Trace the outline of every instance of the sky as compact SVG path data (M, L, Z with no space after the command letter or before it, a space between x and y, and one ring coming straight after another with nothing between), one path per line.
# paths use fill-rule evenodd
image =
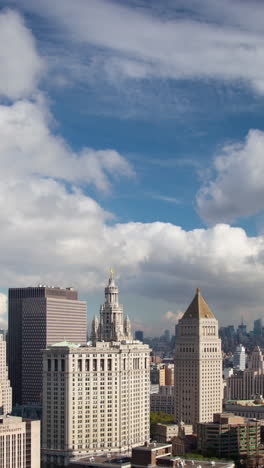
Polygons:
M89 321L98 312L111 266L120 289L120 299L135 328L144 330L147 335L161 335L166 328L171 329L191 301L198 286L221 325L238 324L243 317L251 328L253 319L263 316L264 306L264 47L264 3L260 0L130 0L0 0L0 256L0 326L6 327L7 288L41 284L76 287L82 299L87 300Z

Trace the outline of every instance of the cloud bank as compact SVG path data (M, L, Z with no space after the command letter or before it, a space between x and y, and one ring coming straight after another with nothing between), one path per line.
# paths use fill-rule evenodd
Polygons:
M110 80L119 82L123 78L135 80L150 78L169 78L179 80L186 79L193 80L222 80L226 82L247 83L259 93L264 93L264 48L261 19L264 13L264 8L261 2L252 2L248 5L242 1L227 2L207 1L191 1L186 7L186 2L167 2L165 8L151 7L148 2L142 2L141 8L125 6L122 2L116 2L107 0L76 0L73 4L72 0L40 0L36 2L32 0L20 0L19 5L50 19L67 42L78 45L73 53L75 58L68 67L80 74L83 68L83 77L87 79L93 75L96 81L101 76L107 76ZM78 57L77 49L82 46L82 56L89 56L90 67L83 67ZM188 18L184 17L183 7L191 13ZM70 58L65 54L66 61Z
M39 55L36 48L35 41L31 33L26 27L22 17L16 11L6 10L0 14L0 61L1 65L0 80L0 96L5 96L11 99L15 99L23 97L27 97L33 93L37 88L40 77L44 70L45 66L44 61Z
M133 170L125 158L113 149L94 150L86 147L79 152L74 152L57 132L47 101L39 90L38 66L34 73L27 68L25 73L29 78L26 86L19 75L15 74L12 89L5 85L5 71L1 66L0 73L1 91L6 97L16 99L12 104L0 106L0 171L2 178L0 189L1 261L0 281L1 287L33 285L39 283L75 286L85 295L102 289L110 265L114 267L121 276L120 284L124 293L132 291L134 295L168 302L173 305L172 310L184 310L197 286L201 287L207 300L223 319L230 317L230 310L238 317L250 310L258 314L263 303L264 243L263 236L249 237L243 229L233 228L226 224L219 224L207 229L197 229L187 232L179 226L167 223L108 223L112 216L89 195L90 186L105 192L111 190L116 177L133 177ZM217 179L209 184L209 193L213 200L217 199L213 188L216 183L219 192L223 191L224 180L230 179L238 168L240 159L246 161L246 154L254 148L259 167L263 135L259 132L251 132L245 146L228 148L228 159L225 155L216 160ZM0 14L0 21L9 18L9 29L15 24L20 26L20 36L29 38L22 46L26 56L29 50L38 64L42 63L32 45L34 41L30 32L18 15L9 12ZM113 9L119 21L111 48L117 49L120 28L123 20L127 27L129 47L133 53L138 40L131 35L134 18L127 20L119 10ZM203 187L198 199L200 210L205 209L207 192ZM150 57L156 60L143 46L143 51L148 62ZM96 4L92 1L86 2L94 16L92 7ZM153 18L154 45L157 25ZM72 3L65 1L64 8L68 7L70 14ZM158 52L161 56L167 43L167 39ZM254 166L248 163L247 170L254 172ZM55 9L63 6L59 1L54 4ZM98 0L99 7L108 6ZM88 34L97 34L94 27ZM147 36L147 46L153 48ZM161 29L158 35L163 34L163 26L159 25ZM174 27L167 30L174 35ZM251 201L247 210L253 210ZM107 8L102 18L106 20ZM149 322L149 310L145 320ZM146 36L152 30L146 29ZM241 171L240 179L244 177Z
M224 147L221 154L217 156L214 160L215 177L213 178L201 188L197 196L197 204L200 215L209 223L213 223L221 221L228 222L233 221L237 218L256 214L264 209L264 132L257 130L250 130L244 142L228 145Z

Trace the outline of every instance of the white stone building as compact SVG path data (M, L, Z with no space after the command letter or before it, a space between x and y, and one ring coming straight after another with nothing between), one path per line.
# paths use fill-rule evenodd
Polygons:
M233 358L233 365L234 369L244 371L246 367L246 358L245 347L241 344L239 344L236 348Z
M45 461L65 465L73 458L105 452L124 452L149 440L150 385L149 368L149 347L132 338L129 319L123 320L123 310L118 301L118 289L111 274L108 285L105 290L105 302L100 311L100 322L97 318L93 319L91 338L92 346L81 346L65 342L54 344L44 352L43 365L44 374L43 387L43 455Z
M8 371L6 363L6 342L2 333L0 333L0 415L6 414L12 412L12 391L8 377Z
M221 341L218 336L218 322L203 298L198 287L195 297L178 324L178 335L176 339L175 366L175 421L179 423L182 421L186 424L195 424L199 422L213 421L213 413L218 413L222 411L223 386L222 373L222 364Z
M0 418L0 468L40 468L40 421L24 420L22 418L18 417L2 415Z

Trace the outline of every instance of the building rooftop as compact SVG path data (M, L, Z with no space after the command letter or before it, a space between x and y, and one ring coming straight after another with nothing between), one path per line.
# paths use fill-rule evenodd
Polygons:
M205 301L202 295L201 296L200 288L197 288L196 294L193 300L185 312L182 318L215 318L215 316L214 315Z
M67 340L60 342L52 344L51 347L61 347L74 348L78 348L81 346L78 344L76 344L66 341Z
M237 405L253 407L260 407L264 406L264 400L260 399L255 399L257 400L228 400L226 403L230 405Z
M87 466L94 467L104 467L108 468L112 467L114 468L125 467L127 468L131 466L131 458L123 455L116 455L110 456L110 454L103 454L96 456L89 456L76 460L72 461L69 466L76 467L83 467Z
M149 443L146 443L146 444L142 446L138 446L132 449L133 452L133 450L142 451L157 450L163 448L170 448L171 450L172 446L171 443L165 443L167 444L162 443L153 442Z

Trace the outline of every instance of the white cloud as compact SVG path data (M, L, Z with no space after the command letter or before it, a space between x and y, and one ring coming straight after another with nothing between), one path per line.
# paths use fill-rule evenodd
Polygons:
M27 100L17 102L10 106L0 106L0 135L1 171L2 177L9 178L31 174L41 177L50 177L67 181L71 183L92 184L101 190L108 191L111 186L110 178L122 176L132 177L134 173L126 159L113 149L99 150L94 150L90 148L84 148L78 153L74 153L60 136L53 134L51 129L55 125L41 96L35 103Z
M250 130L244 142L228 145L224 147L222 153L215 158L214 165L216 176L207 182L200 190L197 196L197 204L200 215L207 221L211 223L225 221L232 221L240 217L253 215L264 209L264 132L257 130Z
M0 13L0 61L1 65L0 70L0 95L5 96L11 99L15 99L31 95L37 88L40 77L44 70L44 62L38 54L36 48L35 42L30 30L26 27L22 18L17 12L6 10Z
M73 4L72 0L41 0L34 2L28 0L24 3L26 8L33 9L55 22L70 42L81 44L83 54L87 45L96 46L96 56L102 59L96 62L100 69L96 75L97 80L101 73L119 81L121 77L136 79L151 77L182 79L218 79L226 81L246 81L260 93L264 93L264 48L261 19L264 13L264 6L259 2L252 2L247 6L238 1L230 8L230 3L224 2L220 8L218 2L191 2L191 14L187 18L168 5L167 14L159 16L149 7L138 9L103 0L76 0ZM87 65L83 70L87 80ZM93 55L92 51L88 49L87 53Z
M170 323L170 325L174 325L175 326L182 317L183 316L183 312L179 310L180 311L174 312L173 312L169 310L164 315L164 319Z
M90 183L101 190L109 190L113 176L133 176L133 171L123 156L113 150L96 151L86 147L76 154L54 130L55 126L45 100L40 96L34 100L20 100L9 106L0 105L0 171L2 178L0 189L1 260L0 283L2 287L34 285L40 283L76 286L83 293L89 294L102 289L109 266L113 265L119 275L123 294L127 293L148 298L155 302L166 301L166 310L184 310L190 301L196 287L200 286L210 306L219 313L219 318L229 319L231 310L237 317L250 309L253 315L259 313L263 305L264 237L248 237L244 230L226 225L217 225L212 228L185 231L178 226L167 223L136 223L112 224L108 222L111 216L84 191ZM110 38L109 50L130 53L149 67L167 73L172 70L175 76L180 76L186 64L176 43L177 35L182 33L181 41L185 37L180 23L167 25L156 19L149 19L138 14L126 17L128 9L108 8L107 3L90 1L81 4L89 7L88 23L83 28L87 18L85 14L80 29L83 36L77 39L103 45ZM37 83L35 74L29 77L28 86L15 85L10 92L0 79L3 94L13 98L32 92ZM55 9L68 8L68 15L63 15L64 21L75 21L74 31L83 16L73 16L79 11L77 1L71 16L72 2L52 2L51 12ZM229 171L224 158L218 161L217 171ZM144 310L141 315L145 322L149 323L156 318ZM167 66L171 54L179 72ZM204 38L198 35L197 55L204 44ZM109 30L113 13L117 22L113 31ZM186 57L190 61L192 42L186 49ZM139 36L135 35L135 17L139 22ZM231 152L237 155L244 151L240 148L233 148ZM142 49L140 45L144 27L146 36ZM11 14L13 21L21 21L18 16ZM127 31L127 41L121 41ZM223 64L230 58L230 54L226 59L223 55ZM91 32L87 38L85 29ZM44 6L49 9L48 0ZM99 23L94 27L96 17ZM198 31L199 25L193 25Z
M0 292L0 328L8 329L7 328L7 296L4 294Z

